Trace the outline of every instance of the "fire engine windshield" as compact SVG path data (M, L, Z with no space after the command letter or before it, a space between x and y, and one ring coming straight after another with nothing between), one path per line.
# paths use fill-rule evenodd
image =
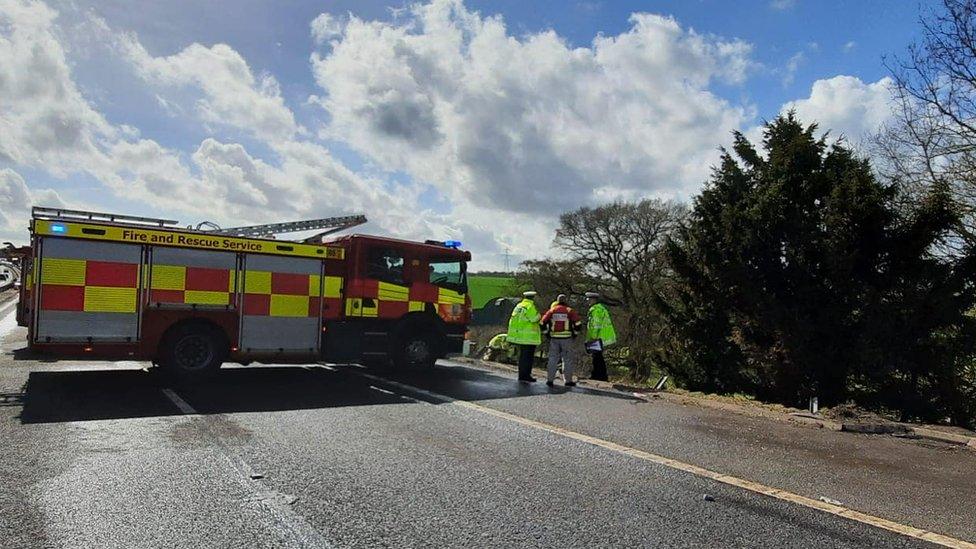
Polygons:
M466 279L466 270L464 261L450 260L439 261L434 259L429 265L429 282L438 286L455 290L459 292L467 292Z

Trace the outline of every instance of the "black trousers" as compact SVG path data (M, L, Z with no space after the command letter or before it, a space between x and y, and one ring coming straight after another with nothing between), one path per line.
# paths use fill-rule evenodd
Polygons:
M518 378L523 380L531 378L533 362L534 360L535 345L529 345L519 344L519 350L518 373Z
M605 359L602 351L596 351L592 353L592 362L593 366L590 378L594 380L608 381L608 378Z

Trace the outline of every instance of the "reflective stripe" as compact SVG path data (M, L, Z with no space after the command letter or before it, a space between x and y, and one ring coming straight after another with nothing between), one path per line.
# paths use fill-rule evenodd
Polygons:
M135 287L129 288L86 286L84 292L84 312L103 312L134 313L136 310L136 297L137 293Z
M268 271L247 270L244 276L244 292L248 294L272 294L272 273Z
M404 302L409 301L409 287L379 281L377 285L377 297L379 300Z
M81 259L44 258L42 262L41 275L41 284L73 285L80 286L85 286L86 261Z
M465 304L466 300L466 295L446 288L438 288L438 303L455 304Z
M270 308L269 312L271 316L292 317L304 317L309 316L309 296L304 296L281 294L271 294Z
M153 265L151 271L151 289L166 290L179 290L181 291L185 289L185 283L186 267L173 265Z
M340 298L343 285L343 280L341 277L333 276L325 276L323 297L330 298Z
M187 304L198 304L227 305L230 303L230 293L221 291L187 290L183 294L183 302Z
M357 317L378 317L378 307L376 299L368 298L348 298L346 301L346 316Z

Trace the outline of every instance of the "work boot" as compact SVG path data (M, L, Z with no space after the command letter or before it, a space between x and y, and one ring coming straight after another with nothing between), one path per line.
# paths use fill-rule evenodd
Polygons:
M570 381L568 381L564 383L564 386L569 387L573 387L577 385L576 382Z
M553 387L554 385L554 381L548 380L550 381L546 381L546 385L550 387Z

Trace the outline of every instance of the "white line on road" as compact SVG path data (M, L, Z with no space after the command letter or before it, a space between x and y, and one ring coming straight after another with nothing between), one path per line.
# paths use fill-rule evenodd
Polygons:
M17 302L16 300L11 300L9 305L5 304L0 304L0 351L3 351L2 341L9 333L17 327L15 310Z
M171 388L162 388L163 393L185 416L200 416L205 422L202 428L216 446L221 456L228 461L235 474L235 478L244 489L253 495L245 500L257 503L265 509L272 519L282 526L282 527L300 547L314 549L331 549L336 547L301 515L294 511L291 505L298 499L269 488L261 479L265 475L259 474L244 461L234 454L231 448L226 445L210 425L211 417L200 415L190 404Z
M721 473L641 450L612 442L467 401L455 399L451 397L360 371L349 372L405 391L419 394L436 401L472 410L531 428L599 447L620 454L661 465L742 489L886 530L905 536L956 549L976 549L976 544L860 512L838 505L832 504Z
M182 414L187 415L198 415L195 409L174 391L169 388L163 388L162 391L165 396L179 409Z

